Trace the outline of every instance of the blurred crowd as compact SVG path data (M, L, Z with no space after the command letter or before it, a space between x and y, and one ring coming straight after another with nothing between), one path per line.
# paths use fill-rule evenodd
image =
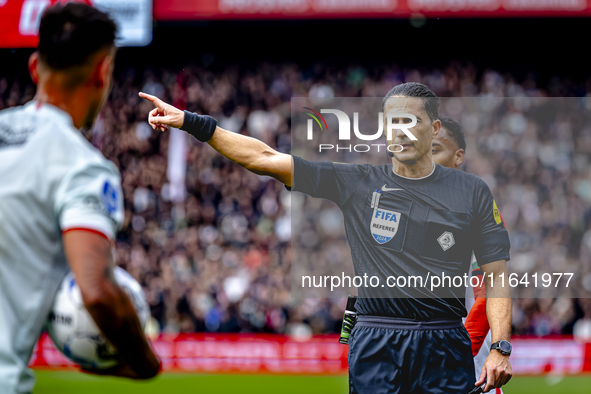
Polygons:
M155 321L162 332L271 332L304 335L339 331L345 303L343 299L299 299L291 297L291 195L282 184L268 177L256 176L227 160L206 145L187 136L185 193L175 197L168 170L170 133L155 132L145 121L153 105L138 98L138 90L155 95L177 107L213 115L225 129L255 137L282 152L290 152L290 99L297 96L330 97L380 97L396 84L412 81L424 83L440 97L521 97L584 96L591 91L591 81L582 85L554 78L541 85L533 74L518 82L512 75L451 61L445 69L406 69L392 65L369 69L360 66L336 68L318 64L306 65L261 63L247 69L231 66L219 72L192 65L164 70L146 68L140 73L129 68L119 71L109 100L92 130L92 142L121 170L125 204L125 222L117 240L117 264L129 271L144 287ZM591 305L585 298L591 295L591 122L579 113L552 119L548 128L530 124L523 115L529 110L516 103L494 127L466 126L467 149L464 170L481 176L490 186L507 223L512 245L510 266L513 272L575 272L576 286L571 294L552 298L515 298L513 322L515 334L548 335L590 331ZM33 97L34 87L0 76L0 109L24 103ZM453 108L443 107L443 112L453 117Z

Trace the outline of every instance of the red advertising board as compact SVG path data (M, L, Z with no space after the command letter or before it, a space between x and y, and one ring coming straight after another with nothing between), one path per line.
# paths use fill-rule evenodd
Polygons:
M68 2L65 0L0 0L0 47L9 48L17 48L36 47L38 42L37 37L41 13L50 5ZM152 36L152 17L151 0L74 0L78 2L89 4L109 13L118 25L120 36L118 40L118 45L125 46L142 46L150 43Z
M338 336L330 335L315 336L305 341L298 341L282 335L260 334L200 334L163 335L151 341L153 348L162 360L164 371L207 372L275 373L316 374L341 374L347 371L347 363L348 347L338 343ZM40 368L74 368L75 364L60 353L47 335L42 335L31 358L30 366Z
M591 6L588 0L203 0L199 1L185 0L153 0L154 20L193 20L256 19L296 19L377 18L406 18L421 15L425 17L564 17L591 16Z
M591 0L199 0L153 0L153 5L151 0L75 0L106 8L116 18L125 37L119 45L147 45L151 40L152 10L154 20L167 21L235 20L304 19L352 19L375 18L405 18L420 17L435 18L458 17L462 18L479 17L572 17L591 16ZM0 47L35 47L37 43L37 32L40 15L46 6L66 0L0 0Z
M257 373L261 372L284 374L346 374L348 369L348 346L338 343L338 335L319 335L301 342L282 335L260 334L200 334L163 335L151 341L156 353L162 358L164 371L175 371L213 373ZM511 361L514 372L519 375L555 374L568 375L591 372L591 343L587 344L575 341L570 337L558 337L556 338L512 338L513 350ZM55 348L50 338L43 334L39 341L29 364L36 368L75 368L75 364L67 359Z

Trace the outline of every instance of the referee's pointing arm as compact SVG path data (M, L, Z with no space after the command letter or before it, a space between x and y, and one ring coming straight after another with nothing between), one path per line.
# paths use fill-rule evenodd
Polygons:
M292 187L292 156L278 152L257 139L228 131L217 126L217 121L211 117L199 115L186 111L182 111L154 96L144 93L139 93L140 97L150 101L157 107L150 112L148 121L152 128L166 131L168 126L182 129L201 141L206 142L213 148L225 157L237 164L256 174L271 176L289 187Z

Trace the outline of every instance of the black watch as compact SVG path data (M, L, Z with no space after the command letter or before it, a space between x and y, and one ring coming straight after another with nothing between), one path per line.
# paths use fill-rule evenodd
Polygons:
M495 342L491 346L491 351L495 349L499 351L502 355L508 356L511 354L512 350L512 346L509 341L503 340Z

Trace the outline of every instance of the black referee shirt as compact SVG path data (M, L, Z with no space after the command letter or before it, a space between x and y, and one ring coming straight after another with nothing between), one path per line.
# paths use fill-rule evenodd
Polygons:
M378 276L382 285L388 276L420 276L427 279L432 275L463 276L469 271L472 250L480 266L498 260L509 260L510 244L508 234L499 217L490 189L478 176L436 165L432 174L424 178L416 179L401 177L393 172L391 163L377 166L337 163L326 161L313 162L294 156L294 182L292 190L335 202L343 212L345 228L356 275ZM432 290L428 286L387 287L360 287L356 308L360 314L423 320L465 317L466 313L464 303L465 287L442 287ZM374 204L379 193L379 203Z

